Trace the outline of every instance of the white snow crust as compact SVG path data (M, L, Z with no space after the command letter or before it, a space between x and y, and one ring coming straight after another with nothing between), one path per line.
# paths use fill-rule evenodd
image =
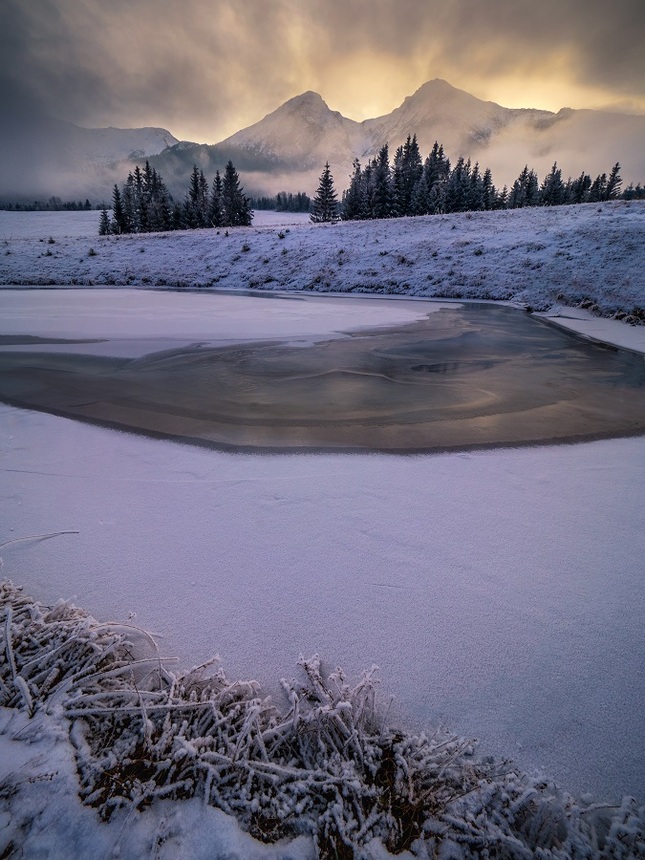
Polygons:
M78 533L2 546L3 573L45 603L69 597L100 619L134 622L158 635L162 653L186 668L219 653L230 676L256 679L278 698L277 678L290 675L300 654L320 653L329 670L339 663L352 675L377 662L385 693L396 696L389 719L416 730L442 723L462 736L479 738L481 754L513 758L521 768L552 778L571 791L618 803L624 793L645 798L644 635L645 439L635 438L574 445L423 456L226 454L83 425L69 420L0 405L0 542L72 529ZM354 328L412 320L428 311L427 303L326 297L306 302L226 296L126 291L2 291L1 333L110 338L106 351L127 350L131 337L149 338L147 349L169 339L237 339L296 336L305 341ZM109 856L123 828L130 834L120 856L135 857L161 831L170 833L166 856L205 856L302 859L312 855L309 841L265 847L241 832L232 819L195 801L164 804L106 830L78 801L71 747L55 726L23 724L24 717L3 712L0 724L0 775L33 782L21 813L33 823L29 850L53 856ZM634 244L645 207L577 207L569 227L558 210L503 213L485 240L499 251L497 283L510 286L514 267L530 253L541 254L548 272L504 298L548 304L555 290L549 280L557 250L566 247L584 271L584 294L598 302L643 303L643 244ZM368 235L377 249L387 235L408 254L419 229L437 224L434 241L449 242L452 221L467 234L479 216L393 221L394 232L378 233L386 224L307 228L307 243L293 226L281 241L274 229L105 241L105 249L127 249L109 265L138 265L143 246L159 271L206 270L207 259L229 260L223 242L289 244L300 260L302 286L329 251L337 261L340 248L354 260L348 270L357 278ZM642 352L644 330L568 308L554 299L550 309L557 321ZM29 249L59 248L32 239L8 240L4 272L34 271ZM79 270L75 253L87 239L69 239L57 263L61 278ZM262 264L237 248L243 264L238 286ZM602 218L608 231L607 249L591 255ZM545 250L527 252L525 239L540 228ZM451 248L454 260L465 261L470 247ZM515 216L516 250L506 218ZM213 259L206 253L210 243L222 243ZM386 857L382 846L374 845L370 857Z
M45 225L39 238L14 238L13 224L26 224L25 217L51 213L0 213L0 284L27 286L119 286L288 290L505 300L546 310L556 305L576 305L586 298L604 317L645 305L645 242L645 201L608 203L397 219L329 225L262 226L225 231L206 230L118 237L65 238L49 243Z

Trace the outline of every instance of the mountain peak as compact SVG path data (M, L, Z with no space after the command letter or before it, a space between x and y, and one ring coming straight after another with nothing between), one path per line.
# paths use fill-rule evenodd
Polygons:
M453 101L457 99L467 100L471 102L480 102L482 101L463 90L458 89L443 79L437 78L427 82L422 85L410 96L405 99L404 104L407 102L423 102L421 101L445 102L449 100Z
M439 78L435 78L424 83L417 89L413 95L429 92L440 93L454 92L458 90L444 79Z
M290 99L284 103L283 107L299 108L310 107L318 109L323 108L329 110L329 107L320 95L314 91L308 90Z

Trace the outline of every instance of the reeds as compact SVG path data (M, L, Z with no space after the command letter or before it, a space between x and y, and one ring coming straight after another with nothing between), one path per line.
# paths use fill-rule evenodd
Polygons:
M256 682L231 681L215 661L182 674L174 674L159 656L153 637L132 626L100 623L79 608L62 601L50 608L40 605L6 580L0 587L0 705L36 714L41 709L66 721L76 756L82 800L107 820L120 808L140 809L164 797L179 800L195 796L237 818L242 827L264 842L308 834L321 857L366 857L370 841L377 838L394 854L408 847L417 857L582 858L645 857L645 810L628 797L619 808L582 805L550 784L536 782L507 764L475 760L472 743L442 731L420 736L387 727L377 703L375 668L365 672L358 682L350 685L340 669L325 677L317 657L299 660L302 681L282 681L287 703L282 710L261 695Z

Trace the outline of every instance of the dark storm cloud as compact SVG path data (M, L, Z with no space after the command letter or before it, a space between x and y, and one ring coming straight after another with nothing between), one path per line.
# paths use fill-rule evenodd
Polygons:
M379 87L383 89L382 113L391 110L395 104L429 78L441 77L474 93L478 80L510 78L533 83L533 91L542 79L562 86L562 105L572 89L594 89L606 103L629 102L645 110L645 51L641 50L645 5L641 0L469 0L208 0L0 0L0 97L4 105L37 105L42 111L86 125L164 125L177 134L215 140L259 118L287 98L306 89L318 89L334 109L359 104L359 94L371 91L370 105L378 103ZM491 91L485 96L504 102Z

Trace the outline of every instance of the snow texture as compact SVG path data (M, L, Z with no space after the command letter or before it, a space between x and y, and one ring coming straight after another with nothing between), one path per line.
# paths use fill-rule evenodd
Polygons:
M641 856L637 807L624 794L645 798L643 584L645 453L643 439L608 440L583 445L414 457L314 455L267 456L232 455L130 436L44 415L0 406L0 520L4 525L3 573L50 604L71 595L96 617L141 625L157 634L163 656L176 656L183 670L220 652L236 677L255 677L279 704L281 692L276 682L302 653L322 653L324 667L341 663L353 677L373 661L380 664L386 695L396 695L390 718L415 733L443 723L463 737L479 737L481 754L513 758L521 771L546 775L578 796L585 792L616 805L618 832L628 843L621 857ZM117 810L112 824L98 826L94 811L78 806L74 758L60 722L27 714L40 708L34 690L14 672L6 644L0 659L14 677L14 707L5 712L0 747L5 789L0 814L36 856L113 855L115 845L124 856L192 856L295 858L314 856L310 839L270 848L250 840L229 817L193 798L179 805L167 799L136 815ZM498 250L499 284L527 252L524 237L539 229L548 268L561 248L585 268L585 294L607 313L614 307L643 306L643 204L593 206L505 213L488 222L487 243ZM271 243L299 253L304 285L323 254L355 256L348 270L356 275L363 242L403 244L403 258L421 237L448 243L453 224L468 232L483 214L380 224L269 228L179 236L106 240L106 248L134 267L153 247L159 271L210 265L183 253L219 243L219 256L232 263L224 242ZM98 290L88 302L87 292L35 292L24 295L30 314L16 314L15 291L1 291L3 329L55 335L123 337L125 344L141 322L153 344L183 325L182 337L214 336L211 322L204 333L204 302L226 297L148 293L159 312L147 320L140 292ZM294 334L306 341L356 326L382 324L428 312L426 302L327 300L294 304L257 298L221 320L219 334L231 339ZM567 309L538 276L513 297L550 307L556 320L609 340L643 351L642 328ZM48 242L8 238L0 262L20 266L20 255L52 248L62 272L78 271L71 249L88 238ZM554 823L581 807L552 786L552 813L532 819L532 839L563 837ZM466 841L427 831L428 838L443 838L442 857L469 856ZM478 793L482 808L506 809L510 794ZM242 281L261 263L240 250ZM365 846L368 857L387 857L380 841ZM196 309L179 318L177 300ZM0 213L16 217L51 213Z
M621 202L463 214L309 226L239 228L228 231L203 230L178 233L109 237L49 239L45 224L40 238L13 238L13 223L17 234L25 236L25 216L50 213L1 213L0 285L123 286L189 288L288 290L505 300L545 310L557 305L573 306L585 300L598 315L607 316L645 306L645 242L645 201Z
M47 828L47 855L68 856L81 830L99 831L102 843L113 841L111 856L131 856L132 848L154 857L183 855L189 840L165 819L163 801L176 800L175 816L193 812L185 803L198 796L212 830L196 856L223 856L221 830L208 814L212 806L234 817L244 829L266 842L292 840L292 848L306 849L302 836L310 839L315 856L367 858L386 853L384 846L399 854L409 848L414 856L495 856L512 858L637 857L645 852L645 809L626 797L618 808L577 802L557 788L490 760L473 762L471 743L439 731L428 737L390 729L375 705L374 668L351 687L340 669L325 679L317 657L299 660L305 682L282 681L289 707L282 712L260 695L255 682L232 682L209 664L176 676L163 664L149 635L129 625L101 624L71 604L60 601L52 608L41 606L7 581L0 584L1 636L0 703L8 717L0 744L8 755L0 775L5 820L0 845L4 857L21 850L24 856L43 846L42 833ZM80 798L114 826L101 828L85 814L71 791L74 779L65 740L75 749ZM46 780L56 786L54 806L64 813L51 827L51 804L44 805L34 784ZM25 744L55 748L48 774L42 772L43 754L25 755ZM146 837L141 838L142 810L151 808ZM64 820L67 833L62 839L59 828Z

